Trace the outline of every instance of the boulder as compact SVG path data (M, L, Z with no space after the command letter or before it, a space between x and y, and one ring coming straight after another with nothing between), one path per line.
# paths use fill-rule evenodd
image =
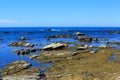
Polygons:
M73 33L78 36L84 35L84 33L79 32L75 32L77 33Z
M20 40L26 40L26 38L25 37L21 37Z
M92 40L92 38L88 36L77 36L77 40L81 41L82 42L91 42Z
M61 43L52 43L48 45L47 44L44 48L43 46L43 50L52 50L57 49L61 49L65 47L65 45Z

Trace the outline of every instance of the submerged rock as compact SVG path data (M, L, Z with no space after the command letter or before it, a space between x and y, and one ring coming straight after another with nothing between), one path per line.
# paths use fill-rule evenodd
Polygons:
M110 62L117 60L117 55L116 54L112 54L110 58L109 57Z

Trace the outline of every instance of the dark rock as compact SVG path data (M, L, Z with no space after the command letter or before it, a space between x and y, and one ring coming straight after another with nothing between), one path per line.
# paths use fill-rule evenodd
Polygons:
M55 35L46 37L49 39L50 38L70 38L72 36L69 35L61 34L59 35Z
M19 55L25 55L30 53L31 52L35 52L37 50L33 49L25 49L27 50L21 49L23 50L14 50L13 52Z
M98 42L98 38L93 38L92 40L96 42Z

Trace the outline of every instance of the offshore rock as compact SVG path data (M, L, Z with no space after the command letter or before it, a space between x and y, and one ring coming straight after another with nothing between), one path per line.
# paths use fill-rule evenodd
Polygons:
M50 38L70 38L72 36L69 35L61 34L59 35L55 35L46 37L49 39Z
M92 38L88 36L77 36L77 40L81 41L82 42L91 42L92 40Z
M32 47L36 45L34 44L33 44L25 42L12 42L8 45L11 46L15 46L28 47Z
M86 34L79 32L75 32L77 33L73 33L78 36L84 35Z
M26 40L26 38L25 37L21 37L20 40Z

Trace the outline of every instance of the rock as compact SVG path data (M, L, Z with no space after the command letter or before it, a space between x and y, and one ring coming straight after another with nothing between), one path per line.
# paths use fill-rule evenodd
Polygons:
M26 40L26 38L25 37L21 37L20 40Z
M96 53L96 50L94 50L89 52L92 54Z
M23 76L16 76L6 77L2 79L4 80L40 80L40 76L30 75L27 75Z
M69 35L62 34L58 35L48 36L47 39L52 38L70 38L72 36Z
M43 50L52 50L57 49L61 49L65 47L65 45L61 43L52 43L48 45L44 47L43 46Z
M37 55L30 55L29 58L31 59L33 59L39 56Z
M91 42L92 40L92 38L88 36L77 36L77 39L82 42Z
M79 32L75 32L77 33L73 33L78 36L84 35L84 33Z
M7 65L4 69L3 67L2 74L2 76L5 76L13 74L28 68L30 67L30 63L28 63L22 60L18 61L16 61Z
M13 52L19 55L19 54L22 55L29 54L31 52L36 52L38 50L34 49L29 49L23 50L25 49L19 50L15 49Z
M30 43L25 43L24 46L27 47L33 47L35 45Z
M11 46L15 46L28 47L32 47L36 45L30 43L24 42L12 42L8 45Z
M91 45L90 44L89 48L93 48L95 46Z
M75 52L71 53L72 56L76 56L78 53L79 52Z
M92 40L96 42L98 42L98 38L93 38Z
M107 48L107 46L103 44L102 44L98 47L101 48Z
M6 32L8 31L4 32L1 33L5 34L10 34L12 32Z
M28 50L23 50L25 49L19 50L15 49L17 50L12 51L15 53L19 55L23 55L28 54L31 52Z
M86 50L88 47L88 45L84 45L86 46L78 47L77 50Z
M36 52L38 50L34 49L30 49L30 52Z

